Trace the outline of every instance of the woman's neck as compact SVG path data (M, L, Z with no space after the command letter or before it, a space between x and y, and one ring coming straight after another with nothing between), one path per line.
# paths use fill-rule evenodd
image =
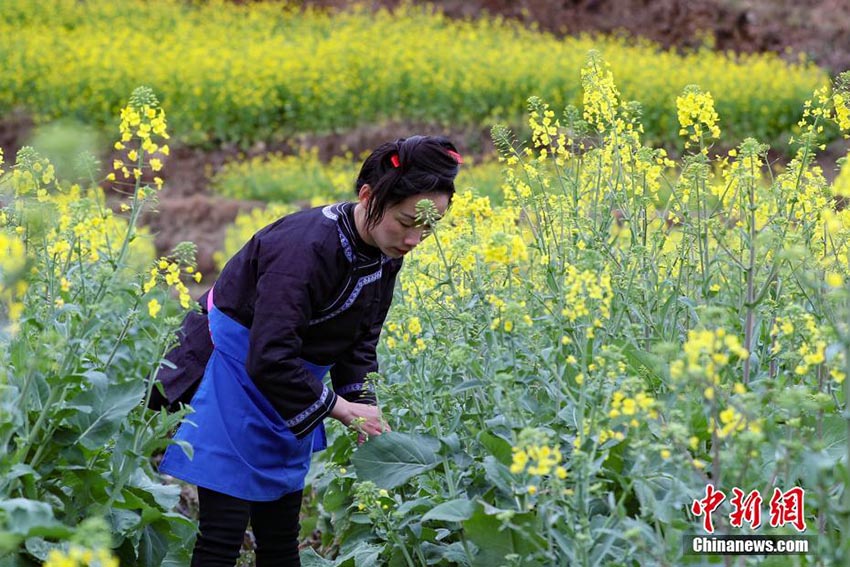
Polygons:
M361 203L356 203L354 210L354 218L356 230L364 242L369 245L374 247L376 245L369 232L366 226L366 213L365 208Z

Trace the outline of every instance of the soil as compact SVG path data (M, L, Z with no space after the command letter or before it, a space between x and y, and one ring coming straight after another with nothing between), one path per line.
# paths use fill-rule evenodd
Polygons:
M667 47L687 49L708 45L718 49L745 53L772 51L794 60L801 52L834 74L850 68L850 8L846 0L703 0L699 2L684 0L442 0L434 3L450 16L461 18L476 17L486 12L503 16L557 35L591 32L640 35ZM209 192L209 179L223 164L242 155L253 156L269 151L291 151L288 147L269 147L261 142L244 153L234 147L222 147L212 150L183 147L173 148L162 173L166 185L159 197L158 214L148 214L142 219L156 235L157 253L166 254L180 241L190 240L198 244L198 268L209 278L217 272L211 255L222 246L225 229L241 211L259 204L221 198ZM466 153L481 155L493 151L487 130L464 129L446 133L431 125L398 122L357 128L347 132L323 136L304 134L297 142L310 147L318 147L321 156L328 157L352 150L355 155L384 141L414 132L450 135ZM32 120L22 112L0 117L0 145L10 162L33 128ZM304 5L314 5L333 10L344 9L348 3L344 0L303 0ZM847 149L838 143L827 150L825 172L829 177L836 157ZM404 0L372 0L371 6L393 8ZM117 203L119 194L107 186L107 194ZM111 163L111 155L103 161Z

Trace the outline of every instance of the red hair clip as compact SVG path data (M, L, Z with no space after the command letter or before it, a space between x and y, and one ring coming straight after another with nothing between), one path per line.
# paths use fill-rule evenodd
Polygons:
M390 159L391 162L394 168L398 168L400 167L400 163L398 154L393 154Z
M461 155L457 152L452 150L447 150L447 152L450 156L454 158L459 165L463 163L463 159Z

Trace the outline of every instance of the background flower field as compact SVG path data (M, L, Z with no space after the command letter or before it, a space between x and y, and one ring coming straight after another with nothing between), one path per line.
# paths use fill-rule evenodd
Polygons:
M811 63L700 50L684 54L622 39L557 37L492 19L457 21L420 5L373 13L361 7L337 15L267 3L148 1L123 10L104 2L11 2L0 5L0 113L27 112L38 125L33 143L0 163L0 565L186 565L195 527L179 487L158 477L154 464L183 415L144 410L152 374L195 296L253 232L289 211L351 196L359 155L352 151L331 157L294 142L302 135L400 119L489 129L493 153L469 150L452 207L429 240L408 258L379 348L381 374L370 377L393 431L357 447L355 434L330 423L331 445L312 464L302 526L304 565L663 565L724 563L720 557L683 556L682 537L702 531L703 519L691 509L710 483L726 492L759 490L765 498L765 524L756 529L730 527L728 499L713 517L718 533L798 534L794 526L767 526L767 501L775 489L805 488L805 534L817 536L810 556L735 558L733 564L830 565L850 562L847 487L850 287L850 167L818 158L850 133L850 76L831 76ZM208 175L212 192L247 209L230 224L209 275L201 276L192 242L164 250L151 233L157 209L167 206L171 156L197 148L243 147ZM93 148L98 156L68 156L63 137ZM241 562L253 563L249 545Z

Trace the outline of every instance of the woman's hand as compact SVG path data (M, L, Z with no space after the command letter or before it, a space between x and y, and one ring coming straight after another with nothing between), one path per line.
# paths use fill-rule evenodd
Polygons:
M380 409L375 406L350 402L339 396L329 416L341 421L345 426L356 430L363 435L369 436L380 435L381 433L390 431L388 424L383 420Z

